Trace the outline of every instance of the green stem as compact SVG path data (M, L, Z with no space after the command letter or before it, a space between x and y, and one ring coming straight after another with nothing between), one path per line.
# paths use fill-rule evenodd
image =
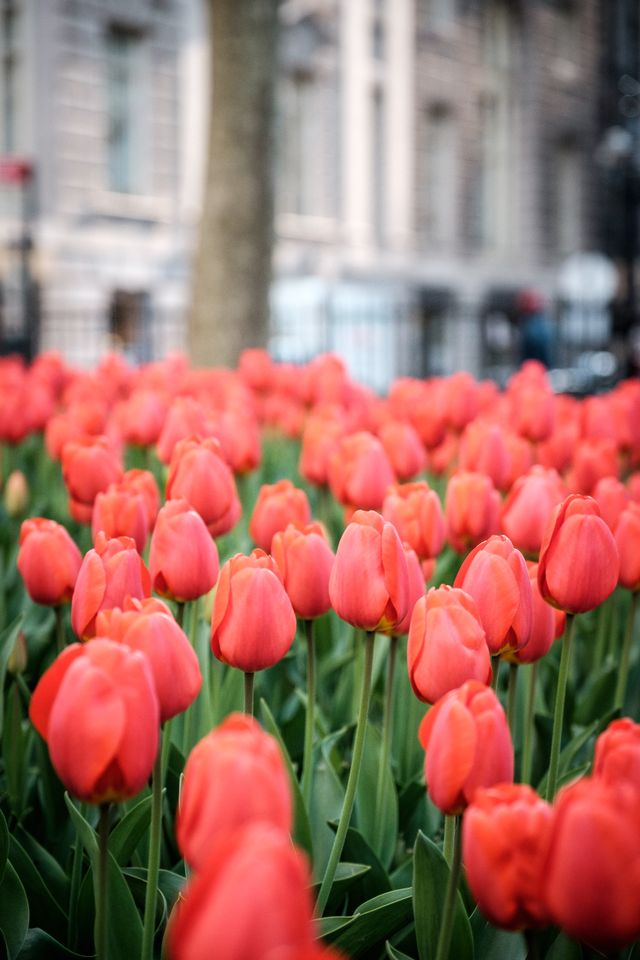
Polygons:
M337 830L317 900L316 911L318 917L322 916L330 894L338 864L343 848L352 812L362 759L366 732L366 726L370 699L375 633L367 632L365 638L365 662L361 690L361 696L354 742L352 760L343 805Z
M498 657L492 657L493 672L491 684L491 688L496 694L498 690L499 672L501 661Z
M444 822L444 829L443 852L444 858L451 869L454 854L456 823L456 816L452 815L445 815Z
M60 604L55 607L55 620L56 646L57 654L59 655L64 651L66 644L64 612L64 607Z
M163 788L162 769L162 750L159 749L155 761L152 780L152 801L147 879L144 914L144 930L141 956L142 960L152 960L154 938L160 855L162 816L162 792ZM161 743L163 737L161 732Z
M95 920L94 935L96 954L96 960L108 960L108 927L107 923L108 913L108 848L110 804L106 803L100 806L99 826L98 830L99 840L98 874L94 889L95 901Z
M443 914L436 954L436 960L448 960L454 920L461 864L461 816L455 816L453 856L449 874Z
M78 897L82 876L83 852L83 845L78 832L76 830L76 836L71 870L69 900L68 905L68 923L67 932L68 942L72 949L76 949L77 943L78 926L77 921ZM79 810L82 816L86 818L86 810L85 805L81 803L79 806Z
M188 636L191 644L198 658L202 673L203 669L197 644L198 610L199 602L197 598L189 604L189 627ZM183 754L186 758L190 752L194 716L197 701L189 705L184 715L183 740ZM203 681L203 690L207 688Z
M386 688L383 721L383 731L381 752L377 778L376 799L376 816L374 838L374 850L379 850L384 830L386 810L383 809L385 776L389 760L392 729L395 668L397 659L398 637L392 635L390 642L387 667Z
M575 615L567 613L565 633L562 643L562 649L555 704L553 729L546 795L547 802L551 802L555 795L557 784L560 748L561 743L566 691L569 670L571 646L574 628Z
M627 686L630 663L630 656L634 630L638 594L635 591L631 596L631 601L628 613L622 651L620 659L620 667L618 673L614 702L614 708L623 709Z
M184 620L185 606L185 602L181 601L176 601L176 612L175 617L176 621L181 628L183 628Z
M254 699L254 680L255 676L254 672L244 672L244 712L252 717L254 707L253 703Z
M527 948L526 960L540 960L541 956L540 949L540 940L537 932L532 930L523 931Z
M531 783L533 742L534 736L534 706L538 664L534 662L527 667L527 686L525 712L524 735L521 772L521 782L527 784Z
M509 662L509 668L507 698L507 721L512 738L515 743L516 709L515 711L516 703L518 672L518 664L514 662Z
M305 721L304 753L303 758L302 792L305 808L309 811L311 796L313 761L314 720L315 704L315 655L314 620L305 620L304 625L307 647L307 705Z

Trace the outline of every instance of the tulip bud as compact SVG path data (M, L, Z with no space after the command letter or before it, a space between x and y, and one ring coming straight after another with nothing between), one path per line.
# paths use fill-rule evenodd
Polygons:
M112 484L121 480L123 473L121 457L107 436L85 436L77 440L66 443L62 450L62 469L64 481L68 491L72 516L80 523L90 523L92 518L92 510L97 494L105 490Z
M459 472L451 477L448 484L445 501L445 512L447 527L447 537L453 549L459 552L463 552L479 543L498 531L499 525L499 495L489 477L483 474L468 472Z
M640 790L640 725L625 717L611 722L604 732L597 738L594 753L593 776L611 783L626 781Z
M355 512L339 543L329 583L329 592L333 607L340 618L365 631L392 632L405 616L409 601L409 582L405 555L395 527L373 511L359 511Z
M214 602L211 630L211 648L217 658L245 672L253 672L272 666L284 657L292 645L296 629L296 617L282 582L276 561L259 549L255 549L250 556L236 555L223 565Z
M265 552L269 552L274 535L283 530L291 523L303 526L311 522L311 512L307 497L304 491L295 487L289 480L284 479L272 485L263 485L259 492L249 524L249 532L255 543Z
M498 655L525 647L530 637L532 616L532 592L526 564L523 557L506 536L494 535L474 549L465 559L453 583L472 596L476 601L480 618L485 630L488 647L493 655Z
M443 512L437 493L425 482L393 485L386 494L382 508L383 517L394 525L398 532L400 539L411 546L421 560L436 558L443 548L445 537L445 524Z
M216 537L229 532L235 525L240 517L242 510L233 474L225 459L219 442L212 438L199 441L192 438L181 441L175 445L171 458L166 490L167 500L184 498L203 519L211 536Z
M507 495L501 510L501 526L503 531L517 548L526 555L538 557L545 529L553 510L566 496L566 489L557 472L536 466L523 476L517 479Z
M388 632L393 636L402 636L408 634L413 613L416 605L425 593L425 581L421 564L415 552L406 542L403 546L407 566L408 584L408 602L405 616Z
M64 784L73 795L86 802L100 804L128 799L138 793L145 785L151 773L158 748L159 708L150 668L146 656L107 639L97 639L86 645L76 644L67 647L40 679L31 699L29 713L33 725L47 743L54 768Z
M20 631L17 637L7 662L7 671L12 675L17 675L22 673L26 670L28 662L28 650L26 638L24 632Z
M126 537L108 539L101 531L96 538L95 547L86 554L79 571L72 598L71 615L72 628L79 638L88 639L95 636L97 615L100 611L123 606L126 596L141 599L149 596L151 589L149 573L142 559L136 550L134 541Z
M573 494L557 507L547 526L541 549L538 570L538 582L541 595L548 602L569 613L581 613L595 608L613 592L617 584L619 568L618 551L612 534L600 515L599 507L593 498Z
M303 620L314 619L326 613L331 607L329 592L329 580L335 557L329 545L324 528L318 523L312 523L300 528L290 523L284 532L278 532L274 535L271 547L272 554L277 564L286 590L296 615Z
M378 431L378 435L388 457L396 477L400 480L408 480L422 472L427 466L427 455L423 444L416 430L410 423L399 420L387 420Z
M548 925L549 919L542 897L545 878L543 872L552 816L551 807L527 785L504 783L487 789L477 791L473 801L466 809L463 820L463 859L466 877L471 891L482 913L493 925L509 930L530 929Z
M253 718L243 714L233 714L197 744L187 759L176 825L177 840L186 862L195 870L202 869L213 847L241 827L260 821L270 824L288 834L292 827L292 806L289 780L280 749L275 739L263 731Z
M159 512L150 545L149 563L153 589L161 595L183 602L196 599L210 591L218 578L219 564L217 548L200 515L184 500L169 500Z
M462 590L444 585L431 590L417 602L412 616L408 643L407 658L410 682L417 697L426 702L433 703L471 678L487 685L492 677L491 659L476 602Z
M513 780L514 759L512 741L504 711L493 690L474 680L470 680L444 696L432 707L423 720L419 732L420 741L426 752L425 763L425 777L429 795L433 803L445 814L460 814L473 799L477 789Z
M614 533L614 537L619 556L620 565L619 574L619 584L624 587L634 592L640 590L640 504L631 501L620 515Z
M58 605L71 599L82 562L82 556L78 548L64 527L54 521L43 518L31 518L23 522L20 533L20 547L17 560L17 565L25 583L27 591L34 602L49 605Z
M548 854L544 867L543 893L551 919L571 937L609 955L640 938L640 835L638 831L638 789L625 782L614 784L599 779L585 777L560 792L554 804Z
M527 561L527 569L531 586L532 596L532 609L531 630L528 642L524 647L509 651L502 658L512 663L525 664L533 663L546 655L556 639L564 634L566 618L565 613L553 607L544 600L540 593L537 580L537 573L538 565Z
M360 432L343 438L338 443L329 462L329 482L331 490L337 501L345 505L366 510L377 510L381 507L388 488L395 480L393 469L382 444L378 438L367 432Z
M27 507L29 499L29 489L26 477L22 471L18 470L14 470L10 474L7 479L4 492L4 505L8 515L14 518L18 517L24 513Z

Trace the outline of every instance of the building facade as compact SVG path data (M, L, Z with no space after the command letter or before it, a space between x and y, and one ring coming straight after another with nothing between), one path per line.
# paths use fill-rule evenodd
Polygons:
M395 373L438 373L462 366L481 373L490 359L518 351L514 310L520 290L533 288L550 302L555 295L558 265L568 254L600 247L603 229L598 148L607 121L603 105L604 61L609 38L605 0L284 0L281 5L272 348L278 357L303 360L323 349L338 349L358 376L382 389ZM136 350L140 359L181 345L206 140L207 60L204 0L0 0L3 19L0 154L25 156L33 160L29 265L40 294L40 346L61 346L71 359L90 360L108 340ZM20 269L0 259L0 281L7 291ZM16 229L16 210L3 229Z

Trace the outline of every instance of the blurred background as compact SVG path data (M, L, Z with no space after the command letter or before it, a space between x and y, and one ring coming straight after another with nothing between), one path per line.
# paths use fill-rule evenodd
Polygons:
M89 365L114 346L141 363L187 347L196 362L233 363L241 346L267 345L277 360L304 361L327 349L343 355L353 375L380 391L399 375L430 376L462 369L503 381L521 360L534 356L549 366L555 388L578 393L607 388L640 367L637 273L640 182L640 2L634 0L207 0L0 0L0 351L59 349L72 364Z

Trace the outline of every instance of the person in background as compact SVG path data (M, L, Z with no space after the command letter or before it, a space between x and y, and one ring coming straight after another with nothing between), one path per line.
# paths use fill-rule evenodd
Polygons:
M538 292L532 289L525 289L518 295L516 303L517 313L521 335L520 340L520 362L532 359L542 362L549 369L553 364L553 353L554 337L553 324L546 312L543 298Z

